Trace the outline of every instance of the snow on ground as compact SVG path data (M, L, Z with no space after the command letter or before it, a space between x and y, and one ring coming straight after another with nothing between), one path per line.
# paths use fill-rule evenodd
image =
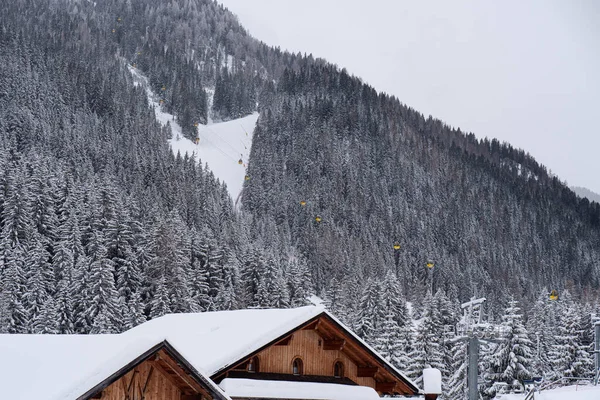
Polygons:
M226 184L233 200L237 203L242 190L245 179L249 155L252 142L252 137L259 113L254 113L245 117L225 122L214 123L209 115L207 126L201 124L197 127L199 143L195 144L192 140L183 137L181 127L175 120L173 115L162 111L158 96L151 89L148 83L148 79L136 68L129 66L135 85L141 85L145 88L149 103L155 110L156 119L165 127L169 123L174 137L168 141L174 153L180 153L183 157L186 153L204 164L208 164L209 168L217 178ZM214 90L207 90L209 97L209 108L211 107ZM242 159L242 164L237 163Z
M534 400L600 400L600 386L578 386L572 385L550 390L543 390L539 393L535 394ZM499 400L524 400L526 394L514 394L508 395L499 395L494 399Z

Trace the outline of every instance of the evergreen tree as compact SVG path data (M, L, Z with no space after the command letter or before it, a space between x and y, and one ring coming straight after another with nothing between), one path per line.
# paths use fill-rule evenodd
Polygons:
M451 342L452 350L452 361L448 369L450 372L450 377L448 381L448 388L446 397L450 400L462 400L468 398L468 388L467 384L468 368L468 342L463 338L456 338Z
M514 390L522 388L522 381L531 378L531 365L533 361L534 353L533 344L529 338L528 333L522 321L522 315L516 301L511 300L502 318L502 327L505 332L505 336L500 344L496 348L491 358L491 377L497 382L504 382L508 384L510 388Z
M424 313L423 318L419 321L415 331L415 336L413 342L413 349L409 356L411 362L407 371L410 378L414 380L417 384L421 384L422 380L422 370L425 368L438 368L444 375L446 372L446 368L444 364L443 342L442 333L443 329L440 323L441 320L438 308L431 293L428 293L424 300Z

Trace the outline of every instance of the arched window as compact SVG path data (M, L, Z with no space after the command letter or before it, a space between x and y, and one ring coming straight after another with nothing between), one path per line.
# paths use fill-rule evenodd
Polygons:
M295 358L293 361L292 369L293 375L303 375L303 363L301 359L299 358Z
M254 357L250 359L247 366L247 371L253 373L259 372L259 361L258 357Z
M334 377L336 378L340 378L344 377L344 366L342 362L341 361L337 361L334 365Z

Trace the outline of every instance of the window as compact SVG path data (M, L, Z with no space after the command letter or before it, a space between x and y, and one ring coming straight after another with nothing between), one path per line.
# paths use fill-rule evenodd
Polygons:
M344 367L342 362L339 361L335 363L334 368L334 377L336 378L340 378L344 377Z
M303 375L303 363L301 359L299 358L297 358L293 360L293 364L292 369L293 375Z
M258 357L254 357L250 359L247 366L247 371L252 373L259 372L259 361Z

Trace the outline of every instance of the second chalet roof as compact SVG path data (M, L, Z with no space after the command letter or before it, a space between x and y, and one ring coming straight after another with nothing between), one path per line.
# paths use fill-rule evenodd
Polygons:
M185 357L193 365L209 376L213 376L230 367L252 353L282 337L286 334L320 316L325 315L345 330L351 336L385 365L387 369L418 391L417 385L395 368L360 338L348 329L338 320L321 306L307 306L291 309L253 309L197 313L169 314L144 323L122 334L138 337L159 337L174 345Z
M144 323L122 334L126 336L131 335L137 337L160 337L171 343L184 353L187 360L207 374L212 375L235 362L246 355L267 344L284 334L324 312L322 307L309 306L292 309L256 309L197 313L169 314Z

